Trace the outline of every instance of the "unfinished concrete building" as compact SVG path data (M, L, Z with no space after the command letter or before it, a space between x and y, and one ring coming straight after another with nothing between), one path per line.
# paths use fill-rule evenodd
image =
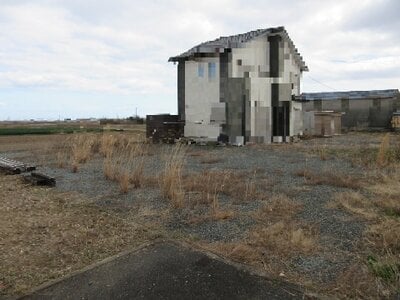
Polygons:
M178 114L180 119L185 122L184 135L191 138L200 138L210 141L223 137L234 143L254 142L261 143L269 143L273 141L288 141L290 136L302 134L303 123L302 110L302 103L293 101L293 96L300 96L300 83L302 72L309 70L283 27L257 30L242 34L220 38L200 44L178 56L171 57L169 61L178 63Z
M313 111L317 112L330 111L343 113L341 120L342 129L349 130L376 129L383 129L390 128L393 114L395 111L400 109L400 94L398 89L391 90L358 91L344 92L303 93L300 97L296 97L296 101L302 102L302 109L305 113Z

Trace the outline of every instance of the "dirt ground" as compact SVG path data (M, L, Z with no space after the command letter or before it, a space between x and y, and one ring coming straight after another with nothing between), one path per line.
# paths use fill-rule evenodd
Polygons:
M352 133L332 138L312 139L293 144L235 147L151 145L135 134L100 134L0 137L0 155L30 163L36 163L40 171L56 178L58 184L54 189L27 186L19 176L0 176L0 238L0 295L18 294L50 279L58 277L128 248L160 237L180 240L248 265L267 276L299 285L310 294L360 298L396 297L400 291L400 136L395 134L375 133Z

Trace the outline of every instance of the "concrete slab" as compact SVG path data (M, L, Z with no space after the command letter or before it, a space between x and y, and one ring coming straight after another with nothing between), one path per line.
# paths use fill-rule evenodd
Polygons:
M265 278L251 274L245 270L219 259L171 242L165 242L148 246L137 251L128 253L84 271L42 288L20 299L118 299L304 299L303 293L286 283L269 281Z

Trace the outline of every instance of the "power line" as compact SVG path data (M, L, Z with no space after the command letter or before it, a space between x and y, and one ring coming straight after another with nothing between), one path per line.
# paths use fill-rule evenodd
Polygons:
M320 84L321 85L326 87L334 91L338 91L338 90L321 82L315 79L308 75L306 78L309 78L314 81Z

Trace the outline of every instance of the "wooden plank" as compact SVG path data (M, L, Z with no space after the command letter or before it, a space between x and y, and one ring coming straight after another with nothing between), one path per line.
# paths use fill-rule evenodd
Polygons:
M8 174L18 174L26 172L28 172L36 170L36 166L30 165L28 165L22 162L17 161L3 157L0 157L0 171L5 173Z
M43 186L49 186L53 187L56 185L56 181L55 178L49 176L42 173L37 172L33 172L28 175L25 175L24 177L25 181L26 181L34 185Z

